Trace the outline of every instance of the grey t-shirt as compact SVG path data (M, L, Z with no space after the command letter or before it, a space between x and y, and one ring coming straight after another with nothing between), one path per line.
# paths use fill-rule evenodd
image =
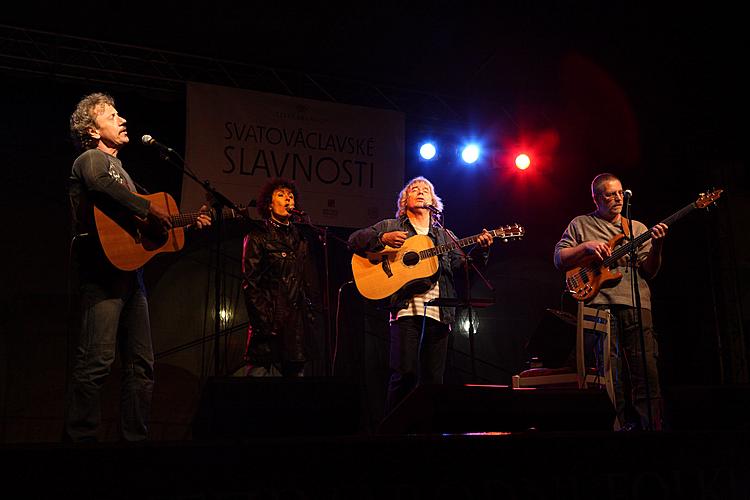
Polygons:
M555 266L559 269L563 270L560 258L560 250L564 248L571 248L587 241L597 240L606 242L623 232L621 224L616 225L598 217L593 213L579 216L571 221L558 242L555 246L554 257ZM628 266L629 254L618 261L617 266L613 269L623 274L623 278L615 286L608 282L589 303L594 304L616 304L633 306L632 290L632 273ZM647 257L651 249L651 239L638 248L637 252L638 270L638 282L642 309L651 309L649 286L640 269L642 264ZM648 231L647 227L639 221L632 221L633 236L636 237Z
M97 149L89 149L81 154L74 162L69 179L69 193L76 229L78 233L92 231L94 227L92 205L100 203L110 203L135 215L145 217L148 213L150 202L146 199L132 193L137 189L130 177L124 169L120 160Z

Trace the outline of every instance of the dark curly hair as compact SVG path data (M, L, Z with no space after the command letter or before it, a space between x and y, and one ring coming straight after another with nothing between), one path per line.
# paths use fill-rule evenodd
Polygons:
M74 142L79 149L83 150L94 149L99 141L90 136L89 130L96 127L97 108L106 104L115 106L114 100L110 95L103 93L93 93L85 96L80 100L70 118L70 130L71 136Z
M261 189L257 198L257 211L263 219L267 219L271 217L271 211L269 207L271 204L272 196L275 190L287 188L291 190L295 200L296 205L299 201L299 195L295 183L291 180L283 178L275 178L266 183Z

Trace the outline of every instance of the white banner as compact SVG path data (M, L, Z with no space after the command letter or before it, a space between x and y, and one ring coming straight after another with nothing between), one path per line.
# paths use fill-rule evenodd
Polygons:
M256 198L261 187L271 178L282 177L294 180L299 192L298 208L310 214L313 224L356 228L366 226L386 217L392 217L396 210L396 199L405 182L404 113L195 83L189 83L187 90L186 162L199 179L209 181L213 187L235 203L245 205ZM194 208L205 202L204 190L193 181L184 179L181 206Z

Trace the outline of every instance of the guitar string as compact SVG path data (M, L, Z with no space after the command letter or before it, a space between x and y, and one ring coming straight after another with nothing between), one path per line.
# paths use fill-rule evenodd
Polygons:
M204 212L191 212L187 213L181 213L170 216L171 221L178 224L174 225L181 226L188 225L194 222ZM225 218L228 216L232 218L237 216L234 209L226 209L222 211Z
M634 246L638 247L653 237L651 231L646 231L626 244L619 247L608 257L602 261L597 268L608 267L615 262L630 252ZM690 211L694 208L693 204L690 204L666 219L662 222L669 225ZM573 278L577 283L579 275L582 279L584 274L594 273L595 269L592 267L584 266Z
M459 247L463 247L476 242L480 235L474 235L455 242L448 243L420 251L418 255L422 258L435 256L449 250ZM522 236L523 232L522 227L515 225L517 226L508 226L495 230L487 231L495 237L500 238L518 237Z
M630 252L630 247L634 245L639 246L652 237L650 230L643 233L631 241L627 244L620 247L613 252L607 259L603 260L599 267L605 266L609 267L610 264ZM697 203L692 203L687 205L666 219L662 223L669 225L675 222L694 209L704 207L699 207ZM570 280L577 286L579 277L583 278L584 273L593 273L595 269L587 267L582 267L579 272L571 276Z

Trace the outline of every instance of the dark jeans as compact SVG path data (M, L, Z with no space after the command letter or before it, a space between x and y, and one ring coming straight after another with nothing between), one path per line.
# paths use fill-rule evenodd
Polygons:
M645 373L636 309L628 306L611 305L609 306L594 306L603 309L608 309L612 315L611 328L611 361L617 418L620 428L631 422L627 422L626 408L629 402L637 414L640 427L644 429L662 430L662 403L658 372L658 344L652 321L651 310L641 309L646 357L646 368ZM594 343L595 334L587 334L586 344ZM651 417L653 425L649 425L649 399L651 406ZM601 345L595 351L601 360ZM627 384L630 388L630 392L626 397L625 390ZM648 380L648 395L645 387ZM601 370L602 364L597 363Z
M119 353L122 363L121 397L120 404L120 430L122 438L129 441L144 440L148 435L147 420L150 410L154 379L154 359L147 299L133 272L132 279L112 290L97 284L85 283L81 286L82 325L75 351L75 357L67 399L65 430L66 438L75 442L96 440L101 418L101 390L115 357L116 348Z
M420 346L420 339L422 331L423 316L406 316L400 318L390 326L390 366L391 372L385 409L386 415L413 390L418 384L442 384L446 361L449 330L447 325L430 318L426 318L424 339Z

